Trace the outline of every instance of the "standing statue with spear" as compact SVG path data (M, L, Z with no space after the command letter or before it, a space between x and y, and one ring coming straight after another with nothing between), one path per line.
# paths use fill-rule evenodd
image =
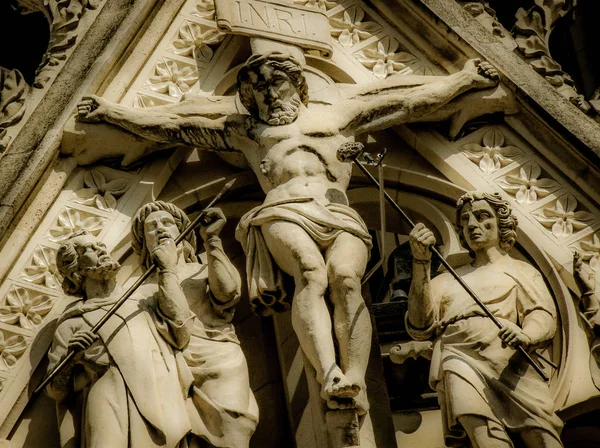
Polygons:
M454 270L434 247L436 240L433 232L421 223L415 225L386 192L384 197L412 228L409 238L413 259L413 272L406 317L407 332L416 340L436 339L430 374L430 384L437 393L442 412L445 441L449 447L470 445L476 448L510 448L517 439L530 448L555 448L563 446L559 436L563 421L554 413L554 405L547 383L548 377L529 353L556 369L553 363L531 349L546 346L554 336L557 325L556 307L540 273L528 263L514 259L507 253L516 242L517 218L513 215L509 204L498 193L470 192L458 199L456 219L460 241L474 259L474 263ZM367 155L361 142L344 144L338 151L338 158L355 164L376 186L380 185L359 160L364 158L368 164L380 162ZM432 279L430 272L432 254L439 258L447 271Z
M230 377L247 375L243 353L232 360L230 354L239 349L233 328L228 322L234 302L239 299L240 279L222 249L218 234L225 221L221 212L211 207L232 187L231 180L191 224L183 212L170 204L152 203L142 208L135 219L140 231L134 236L141 250L146 271L125 293L115 279L120 265L112 259L104 245L87 232L80 232L71 236L58 250L57 265L64 278L63 287L67 293L83 297L67 307L58 322L49 358L48 374L35 393L43 390L56 400L61 447L88 447L175 448L186 445L190 434L209 439L215 446L246 447L257 421L256 404L246 380L248 416L224 399L213 400L210 389L200 393L206 415L198 415L193 410L197 400L189 392L196 389L197 371L204 369L218 385ZM208 269L208 284L220 286L232 282L233 300L227 300L219 287L209 299L221 300L218 311L225 316L221 321L217 315L206 316L205 301L189 299L178 278L179 261L196 260L194 228L199 225L210 257L217 257L223 268ZM198 357L198 339L204 337L208 339L232 340L235 349L220 341L219 356L228 358L228 369L239 364L245 371L229 372ZM227 427L227 440L223 439L223 419L215 416L221 410L225 416L232 409L237 416ZM196 280L202 281L203 266L192 262ZM153 273L157 273L156 284L142 285ZM185 357L191 343L193 347L190 361ZM200 319L211 321L206 330ZM238 434L232 429L240 421ZM204 292L210 294L204 281Z

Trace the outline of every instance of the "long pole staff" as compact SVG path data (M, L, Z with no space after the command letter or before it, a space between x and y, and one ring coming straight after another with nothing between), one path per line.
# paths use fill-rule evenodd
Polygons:
M157 268L157 264L152 264L144 274L137 279L134 283L123 295L92 328L91 332L96 334L100 329L110 318L125 302L154 272ZM176 246L188 236L200 223L206 214L207 210L214 206L232 187L236 179L235 178L223 186L219 193L199 214L189 226L182 231L175 241ZM67 355L56 367L42 382L34 391L34 395L43 390L56 376L72 359L78 351L70 351Z
M465 290L483 311L499 329L505 328L502 324L477 295L449 264L436 248L432 246L430 251L437 257L441 263ZM357 158L364 152L364 146L358 142L343 144L338 151L338 159L345 161L351 160L370 180L373 183L379 188L378 182ZM549 381L548 377L522 346L518 346L517 349L545 382ZM407 222L412 229L416 225L388 193L384 191L385 198L388 202L402 217ZM536 353L539 357L555 368L558 367L549 360ZM347 149L351 149L353 152L346 156ZM360 148L358 155L352 148Z

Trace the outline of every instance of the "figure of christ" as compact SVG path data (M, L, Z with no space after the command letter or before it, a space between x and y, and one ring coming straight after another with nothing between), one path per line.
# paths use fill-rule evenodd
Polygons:
M193 146L203 150L242 152L266 194L264 204L248 213L239 223L237 235L246 253L250 299L257 313L267 314L289 308L280 270L293 277L295 286L291 309L293 326L303 351L314 368L322 388L321 395L331 408L351 407L365 413L368 408L364 380L370 351L371 321L361 294L361 281L370 252L370 237L360 216L348 206L346 194L353 166L335 158L341 144L353 141L357 135L408 122L435 121L450 118L459 122L468 116L494 111L482 103L472 104L468 91L492 88L498 83L498 73L489 63L469 60L460 72L447 76L390 76L385 80L363 85L338 85L340 95L328 104L308 104L308 90L301 64L287 53L269 52L251 56L238 73L238 94L249 113L237 113L231 105L230 97L192 98L177 104L143 109L135 109L112 103L95 96L85 97L78 107L79 120L91 122L108 122L150 140ZM325 296L334 309L332 319Z
M185 439L191 428L185 401L192 381L178 374L185 362L180 351L190 340L192 316L186 302L175 296L155 298L134 294L107 321L96 335L90 330L125 292L116 282L116 275L120 265L111 259L103 243L96 241L92 235L84 231L75 234L62 244L57 253L57 266L64 279L63 288L67 293L83 297L69 305L60 317L49 354L48 372L53 370L69 351L76 350L76 355L47 386L46 393L57 401L57 410L61 448L116 448L187 447Z
M203 265L196 256L196 237L193 231L176 248L174 241L190 223L186 214L173 204L157 201L144 204L137 212L132 221L132 246L141 257L143 266L147 269L157 257L162 278L142 286L144 292L172 297L187 302L193 314L189 343L181 351L194 380L187 403L192 430L187 438L189 448L208 446L226 448L248 448L250 440L258 422L258 407L249 384L249 374L245 357L231 321L234 313L234 308L240 299L241 281L239 274L225 253L219 235L226 222L225 216L219 208L207 209L199 230L206 251L207 263Z
M413 276L409 294L406 327L409 334L416 340L436 338L429 379L433 389L437 391L441 408L446 445L450 447L468 445L477 448L512 448L517 445L532 448L559 448L563 446L559 436L563 421L554 413L554 403L547 385L516 349L519 345L526 349L545 346L555 334L557 324L556 307L540 273L528 263L514 259L507 253L515 243L517 222L507 202L497 193L471 192L460 198L457 207L457 226L462 245L469 250L474 259L473 263L458 269L458 273L504 326L500 331L449 273L443 273L430 280L431 247L435 242L434 234L421 223L417 224L409 236L413 259Z

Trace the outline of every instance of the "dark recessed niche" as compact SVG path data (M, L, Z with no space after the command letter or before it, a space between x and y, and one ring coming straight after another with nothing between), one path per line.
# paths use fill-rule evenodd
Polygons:
M9 69L18 69L23 75L27 82L31 85L35 77L35 72L47 48L49 40L49 26L46 18L42 12L22 15L11 7L8 1L0 0L0 66Z

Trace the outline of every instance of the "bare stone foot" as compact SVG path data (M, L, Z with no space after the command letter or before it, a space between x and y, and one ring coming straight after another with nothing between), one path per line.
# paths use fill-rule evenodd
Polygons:
M369 409L369 405L366 392L364 389L361 389L358 394L354 397L350 398L332 397L327 401L327 405L329 409L336 410L347 410L354 409L359 416L365 415Z
M477 59L471 59L466 62L462 72L470 73L473 77L472 89L484 89L496 86L499 82L499 75L496 69L488 62Z
M361 387L357 384L351 383L337 366L328 376L322 387L321 395L323 399L327 401L331 399L340 398L354 398L359 394Z

